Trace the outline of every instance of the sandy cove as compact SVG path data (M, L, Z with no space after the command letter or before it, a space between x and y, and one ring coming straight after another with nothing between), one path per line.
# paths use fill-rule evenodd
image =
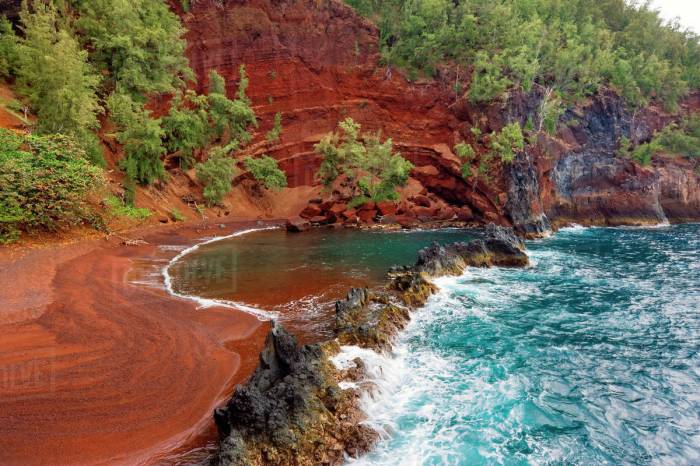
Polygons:
M131 284L126 277L136 261L164 255L157 245L190 245L205 237L219 236L260 225L256 221L228 223L222 229L219 224L156 229L141 236L150 244L133 247L121 246L119 240L95 239L35 249L0 249L0 455L0 464L152 464L171 459L215 436L211 413L230 396L233 386L252 374L269 325L248 313L215 307L200 312L193 301L174 298L161 289Z

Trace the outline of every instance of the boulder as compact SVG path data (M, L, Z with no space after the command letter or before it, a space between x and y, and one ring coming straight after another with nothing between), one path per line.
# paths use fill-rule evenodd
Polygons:
M329 210L329 211L337 216L338 216L346 210L347 210L347 204L343 203L337 203L333 204Z
M372 223L377 214L377 210L359 210L357 213L357 217L359 218L361 222L366 223Z
M307 219L308 219L322 215L322 211L318 204L310 204L300 213L300 217Z
M300 217L297 217L286 220L286 228L288 232L297 233L303 232L308 230L311 226L310 222L306 219Z
M389 201L384 201L376 204L377 209L382 216L393 215L397 213L398 207L396 203Z
M411 201L418 206L425 207L430 207L431 203L430 199L426 196L421 194L411 197L410 199Z

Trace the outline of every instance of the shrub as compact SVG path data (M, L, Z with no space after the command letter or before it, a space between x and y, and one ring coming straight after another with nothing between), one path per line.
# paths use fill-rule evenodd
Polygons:
M152 212L146 208L138 208L125 202L120 201L116 196L111 196L104 200L113 215L130 218L136 220L145 220L151 216Z
M165 177L165 170L160 156L166 153L162 140L164 133L160 126L161 120L152 118L148 111L144 109L143 105L136 102L127 94L113 94L107 99L112 118L118 127L117 139L124 147L126 158L121 165L128 178L143 185L148 185L157 180Z
M186 220L185 216L176 208L172 208L169 213L171 219L176 222L182 222Z
M472 146L464 142L459 142L454 148L455 153L463 160L472 160L476 154Z
M197 164L196 169L197 177L204 186L203 195L208 205L212 206L220 203L225 195L229 193L232 189L232 181L236 173L234 160L228 156L228 152L222 148L214 148L205 162Z
M249 171L256 180L267 189L272 190L280 190L287 186L287 179L286 175L279 167L277 161L273 158L266 155L257 159L250 157L246 157L244 161L245 168Z
M101 170L90 163L84 151L74 139L61 135L40 136L32 135L27 136L15 134L0 128L0 242L12 241L18 238L21 231L54 231L74 225L94 222L94 213L88 202L88 197L103 187L103 178Z
M663 152L680 155L690 159L700 157L700 117L694 115L684 119L679 123L672 123L668 125L659 132L655 134L651 141L641 144L632 149L629 139L625 137L621 138L620 145L619 155L631 157L642 165L646 165L650 164L654 156Z
M266 139L271 142L278 141L280 137L282 131L281 118L282 116L280 112L277 112L274 117L274 121L273 126L266 136Z
M402 157L399 153L394 153L391 139L382 142L379 135L360 135L360 125L350 118L339 123L338 131L326 135L319 143L314 146L314 150L323 157L323 161L316 176L325 184L329 185L342 174L346 175L351 184L354 197L363 196L374 201L393 200L398 198L395 188L406 184L413 165Z
M517 152L524 150L525 146L525 142L520 125L516 121L506 126L499 132L495 132L491 133L489 143L490 154L493 156L498 156L503 162L508 163L512 162L515 158Z

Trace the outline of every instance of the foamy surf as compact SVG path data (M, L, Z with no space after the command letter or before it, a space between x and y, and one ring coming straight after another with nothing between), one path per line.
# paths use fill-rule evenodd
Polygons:
M167 292L173 296L183 299L187 299L196 302L198 309L204 309L214 307L224 307L239 310L256 316L261 320L269 320L278 317L277 313L257 308L244 303L226 300L205 298L197 296L183 294L176 291L173 286L173 281L169 271L173 265L187 255L196 251L202 246L216 242L256 232L278 229L278 225L269 227L254 228L238 231L228 235L213 237L205 240L190 247L185 248L169 261L167 265L162 269L162 274L164 286Z

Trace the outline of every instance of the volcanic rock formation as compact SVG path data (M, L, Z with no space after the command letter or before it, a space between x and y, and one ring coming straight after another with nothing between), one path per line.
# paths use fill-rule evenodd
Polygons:
M295 339L277 324L273 324L260 357L259 365L248 382L238 387L226 407L217 409L214 416L221 438L218 460L221 465L290 465L341 464L347 455L355 456L369 450L377 439L377 433L362 423L365 417L359 405L360 389L341 389L340 382L346 379L356 383L363 378L363 364L360 360L354 361L355 367L344 370L337 369L330 358L340 350L339 345L355 345L378 351L389 351L394 337L409 322L411 309L423 304L438 289L430 280L439 276L460 274L467 266L525 266L528 262L522 243L511 230L489 225L483 239L446 246L435 245L421 250L415 266L393 268L389 274L389 283L384 289L351 289L346 300L336 303L336 338L325 343L298 346Z

